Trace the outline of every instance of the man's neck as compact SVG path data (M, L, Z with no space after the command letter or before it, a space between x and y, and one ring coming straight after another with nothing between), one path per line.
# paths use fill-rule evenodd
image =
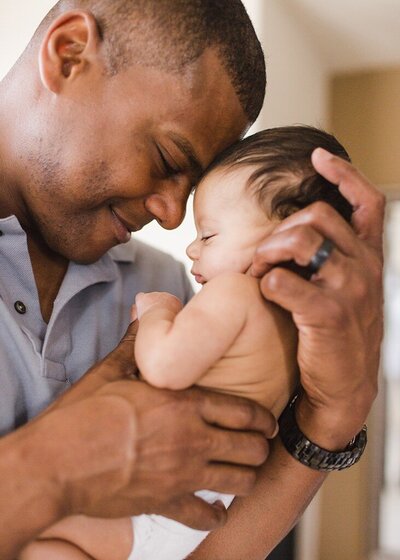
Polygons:
M68 260L50 250L44 243L37 240L33 236L28 236L28 248L33 272L37 288L42 316L44 321L48 323L52 313L54 301L57 296L68 268L69 262Z
M29 254L39 297L41 311L44 321L48 322L52 313L53 306L69 264L66 259L50 250L38 232L30 231L34 227L31 222L28 209L25 202L24 187L29 169L24 161L27 140L24 136L24 114L20 112L26 110L30 113L35 105L32 99L26 99L27 93L19 87L18 72L22 76L23 71L29 71L22 64L18 64L11 71L0 83L0 218L4 218L14 214L27 234Z

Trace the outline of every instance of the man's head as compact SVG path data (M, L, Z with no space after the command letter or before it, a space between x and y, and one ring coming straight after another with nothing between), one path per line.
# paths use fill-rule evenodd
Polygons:
M175 228L182 220L187 194L215 155L239 138L256 117L261 107L265 88L265 71L262 51L240 0L61 0L39 27L30 46L7 80L7 91L14 89L23 72L32 78L25 102L25 126L11 140L6 159L20 162L17 172L6 173L16 185L14 192L19 194L16 212L27 230L32 229L52 249L70 259L85 262L95 260L113 245L129 238L129 230L138 229L154 218L165 228ZM40 66L35 68L38 53Z
M323 201L334 207L347 221L351 220L352 208L349 202L342 196L337 187L316 172L311 163L311 153L319 146L344 159L349 160L348 154L335 137L313 127L291 126L261 131L230 147L215 160L208 169L195 194L194 212L198 238L188 247L188 255L194 261L193 272L201 284L224 271L245 272L250 265L257 245L275 228L276 224L295 212L317 201Z
M60 0L49 13L39 27L34 38L40 41L54 19L67 11L79 9L89 11L94 15L101 40L106 72L113 75L135 64L161 69L178 75L184 73L186 68L190 66L209 48L214 49L229 77L249 122L254 122L260 111L264 100L266 79L264 58L261 47L241 0Z

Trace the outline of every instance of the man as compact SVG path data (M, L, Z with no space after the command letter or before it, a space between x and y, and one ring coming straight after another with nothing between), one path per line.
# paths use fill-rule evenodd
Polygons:
M263 464L268 452L265 439L275 435L277 425L269 413L249 402L193 390L176 393L160 391L128 378L134 373L133 347L134 327L111 355L99 362L116 345L129 321L129 305L137 291L160 289L188 295L181 271L169 260L137 244L135 257L127 246L110 249L129 240L130 234L155 218L165 228L177 227L182 219L187 195L214 156L244 134L259 112L263 100L265 80L262 53L240 0L70 0L61 0L42 23L29 46L0 87L1 167L0 215L1 243L1 427L4 435L37 414L93 364L98 362L80 382L32 421L0 440L1 502L0 545L3 559L14 558L22 546L60 518L77 513L109 517L155 511L207 530L222 524L227 516L219 504L209 505L192 496L195 489L206 488L243 495L253 489L256 466ZM355 209L353 231L334 212L319 204L286 220L260 248L254 260L253 274L263 276L260 286L265 296L291 311L299 330L299 362L304 393L295 407L298 426L317 446L334 452L343 449L360 430L376 393L376 374L381 334L381 261L382 197L350 166L320 151L314 154L315 168L340 187ZM224 558L255 558L267 552L291 527L325 476L308 468L289 455L278 438L254 490L254 507L265 511L244 554L235 523L243 527L238 499L225 528L215 532L196 554L217 558L219 542L224 542ZM304 266L315 256L317 274L310 283L274 264L292 259ZM324 258L320 248L326 237L336 245Z

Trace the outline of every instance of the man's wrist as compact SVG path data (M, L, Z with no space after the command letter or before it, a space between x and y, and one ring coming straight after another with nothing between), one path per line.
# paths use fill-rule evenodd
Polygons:
M34 499L42 499L46 515L52 524L68 514L65 510L64 490L59 477L59 473L55 467L59 463L54 455L57 451L53 445L47 445L52 439L51 424L46 416L42 416L15 432L16 440L14 448L14 458L19 467L21 477L32 490L34 495Z
M63 517L63 502L60 489L49 470L49 463L37 450L40 446L40 442L46 435L37 421L24 427L1 439L0 446L0 474L2 481L2 497L0 501L0 517L3 521L0 525L0 540L2 547L2 553L1 558L7 559L16 557L22 547L35 538L45 529Z
M366 426L343 448L336 450L329 450L317 444L309 439L299 428L295 415L295 405L298 398L297 393L286 407L279 419L280 429L280 438L287 451L298 461L308 467L315 470L329 472L335 470L342 470L350 467L359 461L365 449L367 442L367 428Z
M297 400L295 407L295 417L299 428L305 436L318 446L329 451L339 451L345 449L351 440L360 432L366 419L367 413L363 407L354 405L349 409L349 402L342 406L338 404L325 405L313 403L303 392Z

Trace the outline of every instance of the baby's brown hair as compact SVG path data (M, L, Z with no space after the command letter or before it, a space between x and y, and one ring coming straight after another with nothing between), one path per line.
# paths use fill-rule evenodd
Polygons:
M317 201L324 201L332 206L350 223L353 208L340 192L338 188L316 172L311 162L311 155L315 148L320 147L350 162L350 156L334 136L314 127L299 125L267 129L246 138L230 147L213 161L207 172L219 167L231 169L236 167L251 166L255 168L249 179L248 184L254 191L269 218L277 218L282 220L297 211Z

